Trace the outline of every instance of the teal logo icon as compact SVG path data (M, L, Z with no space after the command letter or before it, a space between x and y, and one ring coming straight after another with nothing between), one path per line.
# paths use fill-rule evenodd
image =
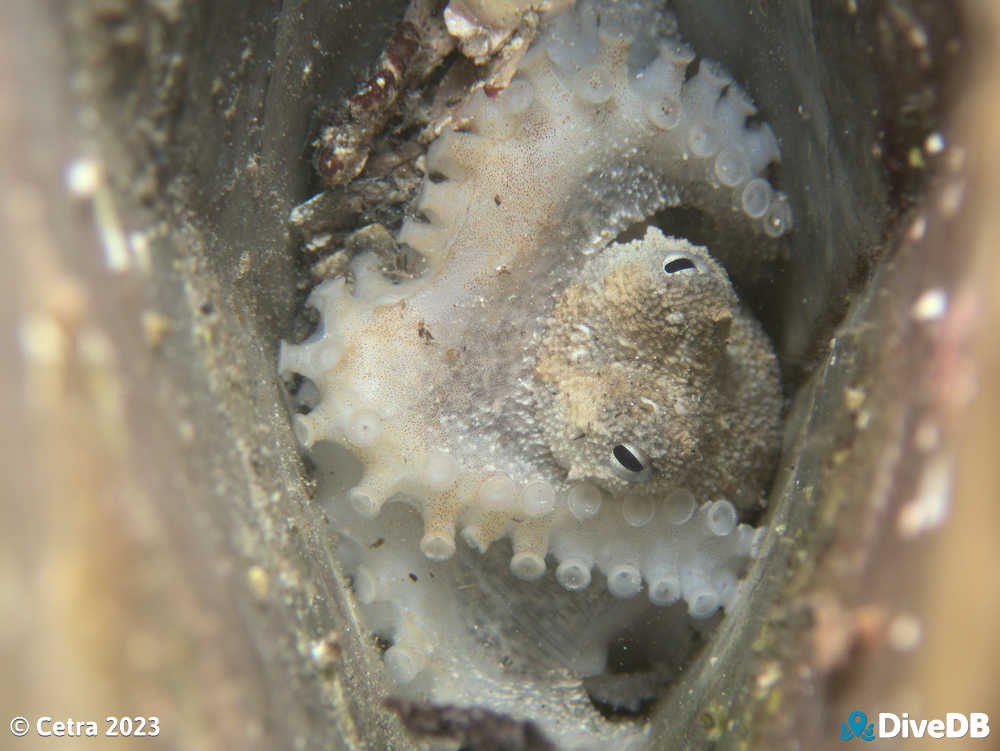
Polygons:
M874 723L868 724L866 713L856 710L850 714L847 723L841 723L841 739L845 741L855 738L860 738L865 741L873 741L875 736L874 727Z

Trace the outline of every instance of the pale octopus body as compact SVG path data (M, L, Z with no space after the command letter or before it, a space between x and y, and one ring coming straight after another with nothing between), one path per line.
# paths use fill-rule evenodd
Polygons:
M519 579L537 580L554 567L555 578L567 591L589 588L598 569L612 595L629 599L644 590L656 606L685 599L692 615L705 618L729 601L754 544L755 530L739 521L739 512L760 502L776 457L781 400L777 365L766 336L738 301L725 271L704 249L650 227L638 240L613 244L615 235L667 205L683 203L720 216L746 237L746 253L774 254L766 246L790 228L789 201L762 176L779 151L770 127L745 123L754 108L747 96L718 65L703 60L686 80L694 54L676 38L671 19L650 2L587 4L556 18L527 53L510 85L498 92L475 91L458 120L461 130L446 130L429 148L424 191L397 239L420 253L425 265L415 278L396 283L385 278L373 253L353 259L353 289L343 277L319 284L309 299L323 320L308 342L281 347L280 370L305 376L319 388L319 406L295 419L296 435L307 448L326 440L348 448L365 470L339 507L359 520L344 526L388 539L384 549L359 554L349 566L360 602L395 602L402 610L386 660L395 678L407 683L426 665L435 641L418 611L433 607L404 593L416 551L378 531L387 501L403 501L421 515L423 567L451 559L460 543L482 551L506 537L511 543L510 571Z

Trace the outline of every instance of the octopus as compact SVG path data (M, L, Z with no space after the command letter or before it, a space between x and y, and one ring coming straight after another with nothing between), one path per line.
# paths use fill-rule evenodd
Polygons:
M738 596L740 572L754 553L760 531L741 519L761 504L779 447L781 389L777 361L766 334L737 297L725 268L708 250L649 222L664 207L689 206L712 216L741 238L740 252L763 263L779 254L778 239L792 228L790 202L767 178L780 156L778 141L746 93L720 65L699 56L679 38L674 18L652 1L586 2L546 20L507 86L474 89L427 152L424 188L396 239L409 255L407 278L388 275L375 252L352 258L349 273L317 285L307 302L321 314L318 329L302 344L283 343L278 370L307 378L319 395L311 411L293 415L294 434L322 468L332 461L319 447L333 445L360 470L346 491L331 499L345 566L371 626L391 643L384 656L387 673L400 685L425 685L433 699L462 700L433 682L433 675L467 669L471 656L456 664L454 634L469 620L456 612L447 573L457 566L489 565L503 549L508 577L572 599L602 588L616 601L634 601L644 592L650 608L685 603L691 617L705 620ZM577 675L600 674L607 630L595 629L567 665Z

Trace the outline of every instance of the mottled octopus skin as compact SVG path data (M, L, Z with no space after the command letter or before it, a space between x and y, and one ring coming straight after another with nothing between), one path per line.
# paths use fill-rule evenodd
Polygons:
M652 503L678 488L687 488L700 498L726 497L744 507L758 498L773 459L775 419L779 409L775 360L760 326L742 310L724 270L703 249L681 240L665 238L651 227L642 241L611 245L585 265L560 295L537 352L534 375L540 386L538 404L544 439L557 463L567 470L567 479L594 481L613 494L648 497ZM632 445L647 457L645 474L617 471L608 449L618 444ZM667 273L664 268L670 261L695 266Z
M450 560L459 538L481 552L505 536L512 543L511 572L520 579L539 579L554 565L556 580L567 590L586 589L599 569L611 594L628 599L644 589L657 606L685 599L694 616L707 617L732 596L742 566L753 551L754 529L738 522L738 510L760 501L778 446L780 391L776 360L759 325L742 309L724 269L704 249L650 227L638 241L611 242L621 231L668 205L687 204L722 218L745 239L746 254L773 255L772 241L792 226L788 202L762 175L780 154L769 126L745 124L755 109L747 96L717 64L700 60L674 35L673 21L652 2L580 4L551 23L526 55L509 87L490 97L480 88L428 152L424 190L397 239L419 253L425 265L416 277L396 284L384 277L373 253L353 260L353 290L342 277L320 284L309 299L322 318L318 332L300 345L283 344L279 370L308 377L320 391L318 407L294 418L296 434L306 448L327 440L347 448L363 466L363 478L338 505L374 536L389 499L410 504L424 520L419 549L429 562ZM400 682L412 680L436 649L426 605L414 600L406 574L416 552L391 539L379 552L362 555L352 570L361 602L395 602L403 611L385 662ZM618 448L633 455L632 470L615 457Z

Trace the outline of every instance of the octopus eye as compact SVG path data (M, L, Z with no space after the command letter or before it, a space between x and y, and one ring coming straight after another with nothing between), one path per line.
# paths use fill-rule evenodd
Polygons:
M641 451L626 443L614 445L612 452L612 467L614 472L623 479L633 482L641 482L649 479L650 474L649 460Z
M699 259L692 258L683 254L675 253L667 256L663 262L663 269L666 274L671 275L681 273L686 271L705 272L708 270L704 262Z

